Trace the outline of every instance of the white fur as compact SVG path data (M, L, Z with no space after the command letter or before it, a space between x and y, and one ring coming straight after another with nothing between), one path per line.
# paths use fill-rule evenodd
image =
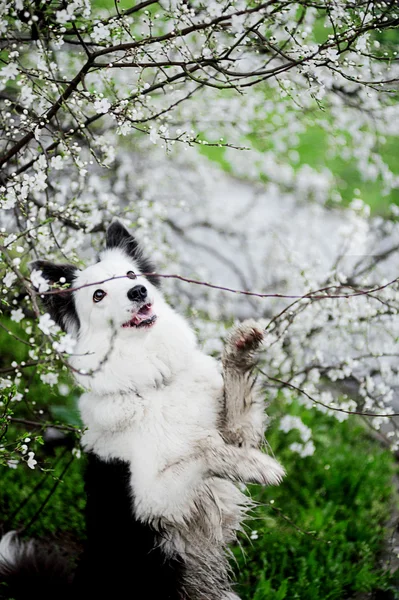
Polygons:
M3 562L13 563L15 559L16 554L18 550L18 544L15 531L10 531L1 538L0 543L0 564Z
M16 531L10 531L1 537L0 542L0 576L2 572L1 566L13 566L17 561L18 563L19 556L23 555L26 557L33 556L35 552L34 540L29 540L25 542L22 542L18 539L18 535Z

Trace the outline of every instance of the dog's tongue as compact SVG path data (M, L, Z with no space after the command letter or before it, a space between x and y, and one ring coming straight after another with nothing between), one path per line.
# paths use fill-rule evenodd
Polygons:
M138 312L134 314L131 320L135 325L138 325L144 321L145 321L151 318L154 314L152 308L152 306L148 304L140 308Z

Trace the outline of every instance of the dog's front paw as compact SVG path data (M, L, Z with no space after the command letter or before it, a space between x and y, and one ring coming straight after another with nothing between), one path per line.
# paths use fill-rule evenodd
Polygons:
M264 334L263 330L257 322L251 319L245 321L233 329L228 338L226 343L224 355L224 360L232 361L238 365L247 368L254 364L253 354L259 347L263 340Z

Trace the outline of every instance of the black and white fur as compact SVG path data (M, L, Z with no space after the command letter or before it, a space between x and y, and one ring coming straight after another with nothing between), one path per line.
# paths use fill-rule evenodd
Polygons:
M97 263L80 272L72 266L38 261L33 265L54 285L63 278L78 291L43 297L48 312L66 331L76 336L77 344L70 360L77 380L86 390L80 399L80 411L86 429L81 443L90 457L87 478L87 510L88 546L74 579L75 591L90 586L92 597L142 597L135 589L140 581L146 598L178 600L237 600L230 583L227 545L233 541L251 501L240 490L236 483L279 484L285 472L276 460L261 451L265 421L263 403L257 395L253 377L254 353L262 339L262 332L255 322L245 322L234 329L228 338L222 359L222 373L218 361L200 352L189 324L165 302L157 277L149 275L135 279L135 273L154 273L153 265L145 259L137 242L119 222L114 222L107 231L107 246ZM22 547L8 535L0 544L0 575L6 571L5 565L17 567ZM131 593L119 596L114 591L129 586ZM34 555L35 548L32 542L23 556Z

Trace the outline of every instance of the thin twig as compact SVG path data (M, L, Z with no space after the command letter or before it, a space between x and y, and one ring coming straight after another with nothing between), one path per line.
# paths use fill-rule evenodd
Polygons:
M207 287L218 290L236 294L256 297L261 298L281 298L301 300L302 299L314 300L333 299L348 299L354 297L371 294L391 286L398 282L399 278L394 279L385 284L379 285L369 289L357 289L354 285L343 284L331 285L303 294L260 293L226 287L211 283L186 277L176 274L165 274L153 272L147 273L137 273L136 277L144 277L148 276L169 279L176 279L184 282ZM64 289L57 289L44 292L35 292L38 296L63 294L75 292L81 289L106 283L110 281L127 278L127 275L109 277L102 280ZM349 289L356 290L350 294L328 294L329 290Z

